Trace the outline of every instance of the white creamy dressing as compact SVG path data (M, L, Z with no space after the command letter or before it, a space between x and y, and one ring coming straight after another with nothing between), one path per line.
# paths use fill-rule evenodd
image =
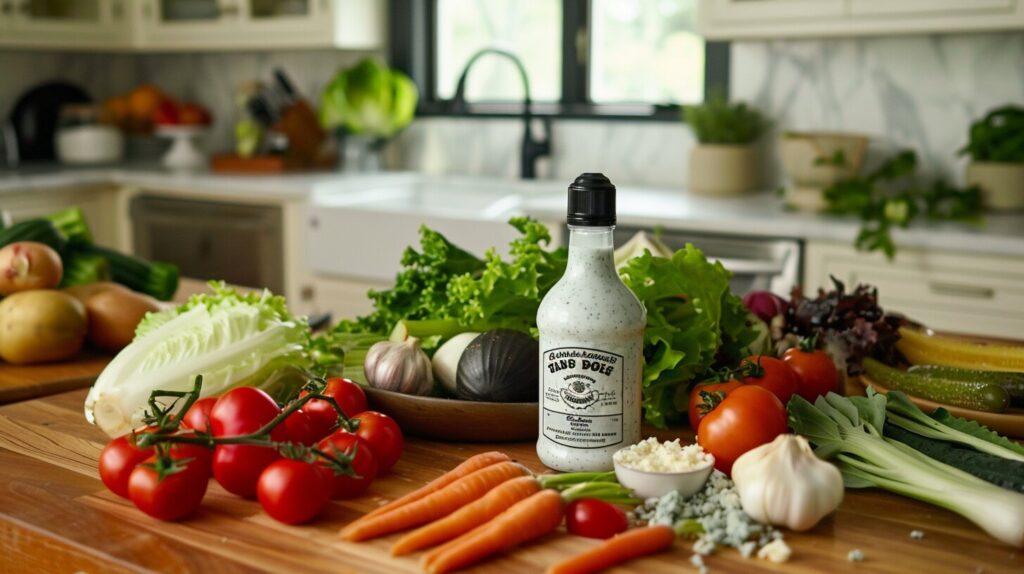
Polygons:
M613 256L612 227L570 226L569 260L564 276L547 294L539 307L537 320L540 336L540 416L537 452L543 464L560 471L606 471L613 467L613 452L640 440L642 353L646 311L631 290L624 285L614 267Z

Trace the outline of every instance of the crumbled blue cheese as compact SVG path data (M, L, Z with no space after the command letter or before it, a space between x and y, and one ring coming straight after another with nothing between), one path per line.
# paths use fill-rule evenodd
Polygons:
M757 553L757 557L775 563L782 563L788 561L791 555L791 548L781 539L776 539L763 546Z
M863 561L865 557L863 552L859 549L854 549L849 552L847 556L847 560L851 562L859 562Z
M678 438L672 441L660 442L655 437L650 437L631 446L617 451L613 457L616 463L631 469L648 472L662 472L666 473L683 472L700 468L705 468L713 463L713 459L699 444L693 444L682 446Z
M690 559L690 563L699 570L699 574L708 574L709 569L708 569L703 560L703 556L700 554L693 554Z
M910 538L914 540L920 540L924 538L925 538L925 533L923 531L919 530L912 530L910 533Z
M744 558L752 556L756 550L782 538L782 533L768 525L758 523L743 511L734 483L723 473L714 471L701 491L686 499L674 490L661 497L648 499L633 512L637 518L653 524L661 524L675 527L679 523L688 521L699 526L702 532L692 547L696 556L712 554L718 544L739 549ZM692 529L684 524L683 531Z

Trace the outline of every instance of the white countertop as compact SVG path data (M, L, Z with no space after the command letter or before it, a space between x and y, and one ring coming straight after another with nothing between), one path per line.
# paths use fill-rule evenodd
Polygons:
M851 243L860 227L856 219L791 211L771 192L735 198L707 198L681 190L648 188L624 185L619 188L617 203L620 225L660 227L702 233L827 240ZM0 208L4 193L114 184L171 192L225 195L283 200L304 200L316 194L345 192L348 183L369 177L329 172L288 175L226 175L207 172L175 173L150 165L101 168L72 168L56 166L27 167L0 172ZM1024 256L1024 213L987 214L981 226L956 223L920 223L907 230L898 230L893 233L897 245L952 251ZM523 193L520 211L541 219L564 220L566 182L526 182L453 177L447 178L472 194L473 185L506 188L512 193ZM380 178L407 178L411 174L383 174ZM446 178L435 178L442 186Z
M298 174L268 174L252 175L215 173L205 170L190 172L174 172L152 164L101 167L73 167L54 165L27 166L12 170L0 170L0 199L4 194L31 190L64 189L81 186L114 185L136 187L155 190L265 197L269 199L305 199L318 183L335 181L346 176L336 172L314 172Z

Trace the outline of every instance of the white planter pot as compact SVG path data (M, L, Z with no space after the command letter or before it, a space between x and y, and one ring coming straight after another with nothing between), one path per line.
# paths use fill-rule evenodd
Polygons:
M986 207L999 210L1007 210L1024 209L1024 164L1018 163L979 162L973 161L968 164L966 174L966 181L968 186L976 185L981 189L984 203Z
M760 183L760 169L757 145L731 145L701 144L692 149L690 155L688 185L690 191L706 195L739 195L755 191Z
M792 185L802 187L814 187L825 188L838 181L858 174L862 166L868 142L866 137L854 134L819 132L787 132L782 135L780 143L780 156L784 171ZM832 165L827 162L840 152L844 159L841 165Z

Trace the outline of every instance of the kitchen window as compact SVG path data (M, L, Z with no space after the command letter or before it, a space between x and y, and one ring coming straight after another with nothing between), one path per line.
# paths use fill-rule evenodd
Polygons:
M469 105L456 111L450 103L467 61L481 48L494 47L516 54L528 72L534 114L567 117L595 117L679 120L679 105L699 103L710 93L727 94L728 44L720 42L705 42L695 31L697 0L391 0L391 56L393 64L411 75L421 90L419 115L461 115L504 116L520 114L523 95L522 83L509 59L488 55L481 57L467 77L464 96Z

